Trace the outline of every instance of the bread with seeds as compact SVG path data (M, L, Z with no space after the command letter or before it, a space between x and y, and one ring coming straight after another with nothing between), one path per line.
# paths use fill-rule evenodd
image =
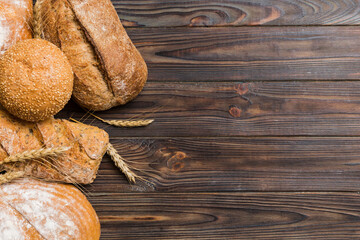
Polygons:
M44 120L54 115L60 111L70 99L72 94L74 77L70 64L66 57L60 49L53 44L45 40L39 39L28 39L17 43L8 49L4 54L0 60L0 104L4 107L12 114L21 119L34 122Z

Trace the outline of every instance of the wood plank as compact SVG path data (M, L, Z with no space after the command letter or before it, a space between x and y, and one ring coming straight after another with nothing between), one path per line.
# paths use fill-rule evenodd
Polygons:
M149 0L127 1L113 0L114 5L125 26L132 27L174 27L185 26L189 27L196 26L226 26L261 25L356 25L360 23L359 13L360 9L360 0L329 0L325 1L321 0L299 0L295 1L281 0L214 0L210 1L200 0L179 0L175 1L157 0Z
M360 71L358 65L360 61L360 28L351 26L341 27L275 27L209 28L157 28L129 29L129 34L143 55L149 66L149 81L223 81L230 80L234 81L253 80L321 80L360 79Z
M173 194L151 193L139 193L135 194L119 194L94 197L90 200L99 214L102 227L102 240L137 239L281 239L358 239L360 223L360 199L358 193L220 193L198 194L187 193Z
M81 120L86 123L96 125L106 129L112 137L191 137L264 136L280 135L285 136L303 135L310 136L334 136L339 135L360 136L360 82L354 81L333 82L329 81L319 82L266 82L228 83L159 83L149 82L140 96L126 106L115 108L105 112L95 113L105 119L128 119L135 116L142 117L154 118L155 122L146 128L126 129L109 126L91 117ZM87 112L79 110L78 106L72 103L57 116L61 118L66 118L72 115L75 119L81 119Z
M149 139L139 138L111 140L121 155L128 161L131 166L141 170L140 175L146 177L147 182L134 185L129 185L124 177L108 158L104 159L100 169L98 179L87 189L92 193L111 193L140 191L145 192L192 192L255 191L358 191L360 187L360 138L272 138L175 138Z

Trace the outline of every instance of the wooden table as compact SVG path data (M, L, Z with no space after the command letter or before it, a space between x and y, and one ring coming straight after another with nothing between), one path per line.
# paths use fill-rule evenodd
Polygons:
M88 116L72 102L59 116L77 118L84 122L105 128L111 136L111 141L132 166L141 170L139 174L148 180L131 186L106 157L95 182L87 188L89 198L99 215L102 226L102 239L327 239L360 239L360 96L360 0L179 0L173 1L151 0L114 1L114 5L130 36L143 55L149 67L149 80L144 90L138 98L124 107L119 107L97 114L104 119L154 118L155 122L146 128L121 129L106 125Z

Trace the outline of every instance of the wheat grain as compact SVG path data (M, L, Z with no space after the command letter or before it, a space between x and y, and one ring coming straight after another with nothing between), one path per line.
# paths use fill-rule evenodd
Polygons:
M40 9L41 11L41 1L43 0L37 0L34 7L33 27L34 38L41 38L42 32L42 27L41 14Z
M2 184L10 182L15 179L23 177L25 174L25 173L21 171L18 171L14 172L8 172L4 174L0 175L0 184Z
M108 124L113 126L130 128L139 127L144 127L150 125L150 124L155 121L153 119L137 120L106 120L101 118L90 112L89 113L89 114L101 121Z
M70 149L70 147L59 147L55 148L44 148L26 151L23 152L18 154L12 155L8 157L0 163L2 164L5 163L19 162L23 162L28 160L44 158L50 157L54 157L58 156L62 154Z
M109 143L108 145L107 152L107 153L111 158L115 164L125 175L130 183L134 183L136 182L136 178L138 178L138 176L132 171L130 169L122 157L118 154L117 150L113 147L113 145Z

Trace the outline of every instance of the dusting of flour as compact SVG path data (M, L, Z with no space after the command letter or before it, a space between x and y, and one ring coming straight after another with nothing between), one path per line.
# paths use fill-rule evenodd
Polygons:
M19 6L18 7L24 8L28 7L26 5L26 2L23 0L12 0L12 4Z
M10 27L6 20L3 16L0 16L0 55L3 54L3 53L7 47L9 39L10 33L11 35L10 28Z
M0 239L17 240L22 240L26 239L25 237L25 233L24 229L31 228L31 225L24 219L22 219L16 216L17 213L15 209L3 202L0 202Z
M32 181L34 180L24 179L20 184L6 184L0 187L0 196L24 216L39 233L47 239L67 240L74 239L78 239L80 233L74 215L74 209L69 210L66 206L75 206L76 204L75 200L70 197L64 196L66 197L59 198L54 184L50 184L38 183L27 187L28 184L23 181ZM0 232L0 239L4 239L1 236L1 229ZM3 224L0 218L1 226Z

